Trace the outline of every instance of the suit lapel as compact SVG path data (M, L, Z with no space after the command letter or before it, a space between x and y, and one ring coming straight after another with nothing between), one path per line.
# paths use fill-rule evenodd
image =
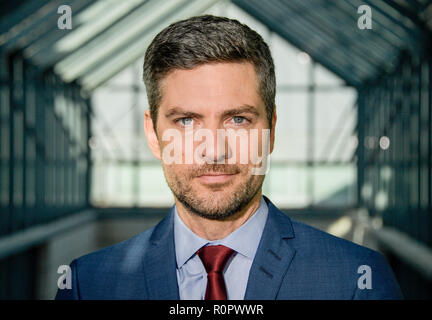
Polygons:
M283 279L288 269L296 251L289 243L288 239L293 238L294 234L290 219L273 205L268 198L264 196L268 206L269 213L259 246L250 270L249 278L245 294L245 299L250 300L254 300L265 299L270 300L276 298ZM175 251L174 240L174 225L173 221L174 215L173 209L171 209L170 214L161 221L155 228L151 236L148 250L144 257L144 270L149 295L148 299L161 300L180 300L176 271Z
M276 298L284 277L295 255L296 250L290 245L288 239L294 238L294 234L290 219L273 205L268 198L264 197L267 203L269 212L266 224L253 262L250 271L248 283L245 295L245 299L250 300L257 300L262 299L267 300L271 300Z
M170 214L161 221L155 228L151 236L148 251L144 258L144 264L145 276L147 284L149 299L154 300L180 300L176 271L175 248L174 246L173 209L171 209Z

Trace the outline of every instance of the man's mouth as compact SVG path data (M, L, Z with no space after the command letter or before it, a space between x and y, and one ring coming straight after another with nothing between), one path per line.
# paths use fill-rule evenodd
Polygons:
M213 172L209 172L211 173L206 173L197 177L200 181L200 182L209 184L216 183L223 183L227 182L234 177L237 173L228 173L220 172L222 173Z

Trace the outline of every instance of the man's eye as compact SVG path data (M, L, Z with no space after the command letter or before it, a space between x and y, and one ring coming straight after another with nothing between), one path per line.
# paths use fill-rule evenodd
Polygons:
M177 120L175 121L177 122L181 122L179 123L183 126L189 126L193 124L193 119L190 117L183 117L185 118L181 118Z
M234 116L232 119L235 124L241 124L245 123L245 122L247 119L241 116Z

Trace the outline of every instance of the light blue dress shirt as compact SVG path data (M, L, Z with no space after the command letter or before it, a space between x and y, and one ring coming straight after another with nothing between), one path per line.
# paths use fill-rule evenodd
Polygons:
M206 245L223 245L232 249L236 252L227 264L225 268L224 275L227 292L227 298L230 300L243 300L245 293L251 266L257 250L268 215L268 207L263 197L261 197L260 206L252 216L241 226L223 239L212 241L199 237L186 226L179 216L175 206L174 229L175 248L177 268L177 278L181 300L200 300L204 299L207 283L207 274L199 256L196 254L197 250Z

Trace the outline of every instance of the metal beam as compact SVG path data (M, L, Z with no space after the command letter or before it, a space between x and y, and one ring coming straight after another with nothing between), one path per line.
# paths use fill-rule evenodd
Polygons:
M36 246L53 237L88 223L96 221L97 217L97 213L91 209L77 212L61 219L44 224L32 227L6 236L0 237L0 259L26 250L32 247Z
M153 38L160 31L161 27L182 19L192 16L200 14L220 0L195 0L193 1L187 1L180 6L172 10L160 17L145 30L143 30L143 35L138 39L134 39L129 43L127 47L109 53L104 60L92 67L92 71L85 74L79 81L83 86L89 90L93 90L102 85L129 65L133 63L144 55L145 51Z
M9 30L3 33L0 37L0 45L4 49L11 50L16 44L19 41L23 38L31 38L35 36L35 30L38 30L41 24L47 19L57 13L57 8L62 4L71 4L71 1L54 0L47 3L34 12L32 12L21 21L15 21L11 18L14 23L15 24L11 25ZM8 19L4 19L9 21L9 16Z
M20 24L24 22L29 23L29 20L33 19L38 16L38 11L45 6L49 5L46 0L35 0L33 1L27 1L11 12L7 14L7 18L5 17L2 18L0 24L0 46L11 36L10 31L14 27L19 29L14 32L17 32L25 26Z
M398 1L383 0L386 4L396 10L401 14L409 19L415 25L419 28L419 30L430 38L431 34L430 30L427 27L424 21L421 20L417 14L417 13L413 12L396 2Z
M185 0L163 1L153 0L147 2L116 24L115 28L108 33L103 33L93 39L86 45L82 47L73 54L59 62L55 67L56 72L60 73L63 79L69 82L74 80L84 75L111 55L126 50L138 40L144 38L143 34L148 33L148 29L160 22L163 17L174 12L187 4Z
M269 5L269 2L262 6L255 1L233 0L233 3L266 25L270 29L301 50L306 52L316 61L321 64L344 80L349 85L356 87L361 84L361 79L358 78L350 72L349 73L326 56L322 54L318 54L314 52L311 52L304 42L304 35L301 40L300 37L296 36L287 30L276 21L275 21L274 17L267 13L266 9Z
M76 52L90 43L94 39L106 33L111 33L116 26L122 19L126 19L132 13L137 10L149 0L119 1L114 3L118 6L109 9L108 15L105 14L106 8L102 6L100 9L105 11L95 13L96 17L88 14L88 11L96 10L93 8L98 5L103 5L103 1L95 2L92 0L83 0L79 5L75 4L73 8L74 20L73 30L66 33L64 30L50 28L50 33L45 37L44 41L39 41L32 46L25 50L25 55L34 60L45 68L45 67L54 65ZM105 3L109 5L110 1Z
M361 42L361 46L357 45L359 41L352 41L352 35L347 35L346 31L350 27L342 28L326 15L329 10L316 5L312 11L304 2L300 1L296 2L297 6L294 6L294 2L287 1L284 6L291 6L291 10L300 17L302 17L302 22L307 23L310 27L310 29L316 29L315 32L321 32L321 30L326 30L325 33L329 35L333 41L328 43L327 48L323 48L329 55L331 51L339 50L339 52L343 52L349 62L353 60L355 55L360 59L369 70L374 70L369 66L377 67L381 64L379 60L379 52L375 52L370 50L364 49L364 42ZM356 66L353 62L352 67ZM339 22L340 22L340 19L335 19ZM342 47L345 50L341 50Z
M23 55L28 59L32 61L45 70L49 66L53 66L53 53L55 50L55 44L62 39L67 37L71 33L80 29L83 25L79 18L80 13L88 9L95 3L93 0L75 0L72 7L73 19L73 30L61 30L52 26L57 24L57 20L59 16L56 11L51 18L44 21L38 27L38 37L31 38L24 43L20 45L21 50L23 50Z

